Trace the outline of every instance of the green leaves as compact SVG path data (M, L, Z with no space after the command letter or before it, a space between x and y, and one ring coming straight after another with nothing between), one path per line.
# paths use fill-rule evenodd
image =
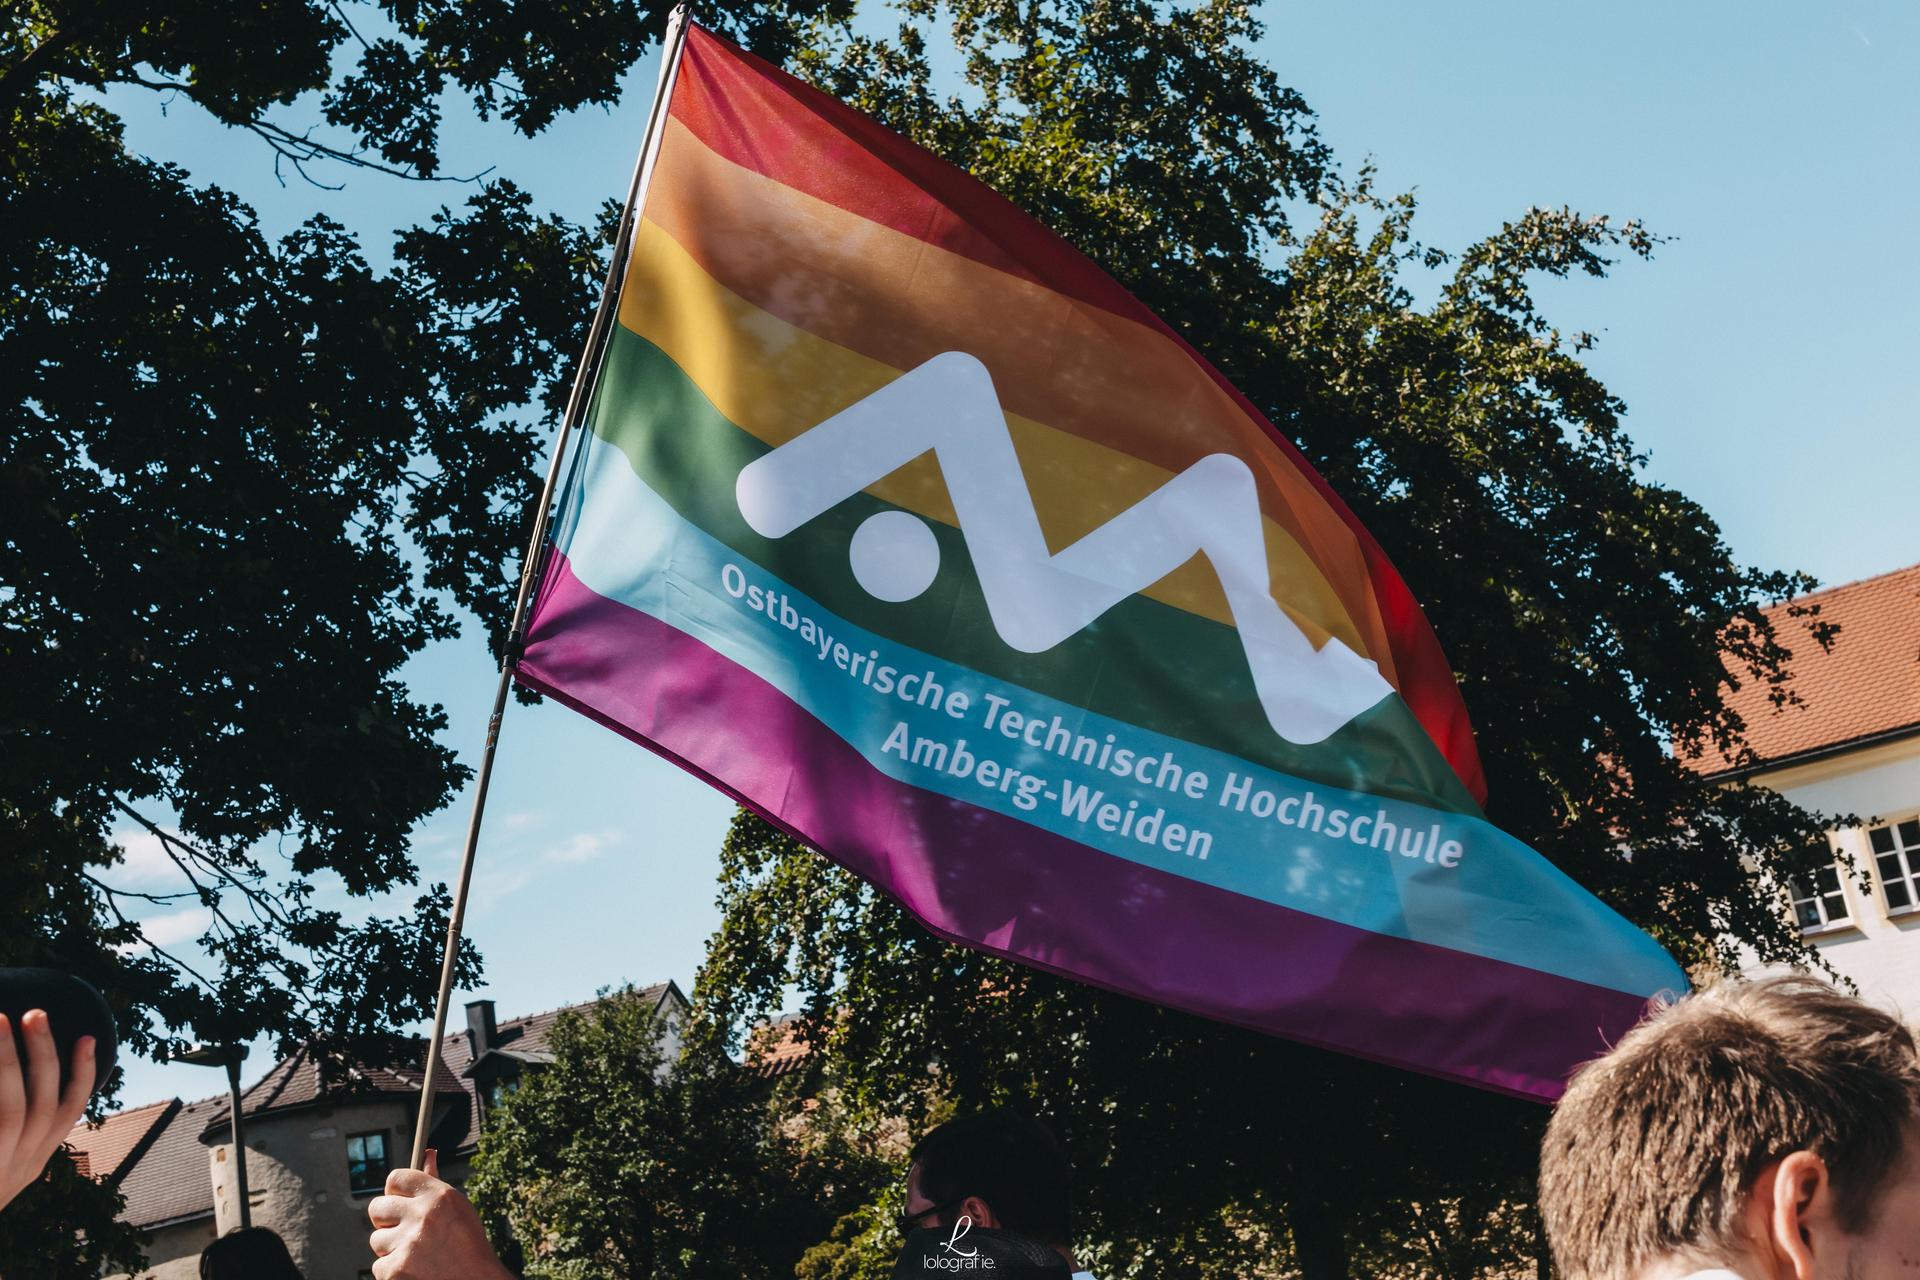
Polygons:
M1720 700L1731 679L1784 680L1792 645L1825 641L1774 636L1759 606L1809 586L1807 579L1736 565L1710 517L1690 500L1649 480L1624 428L1625 407L1578 359L1585 337L1566 338L1541 314L1530 288L1539 274L1604 276L1620 253L1646 257L1658 243L1640 225L1535 209L1463 253L1431 309L1415 309L1399 272L1419 259L1409 201L1379 202L1364 183L1331 209L1289 265L1290 302L1273 334L1273 366L1288 373L1285 384L1252 375L1255 399L1288 402L1288 428L1380 539L1423 602L1462 683L1491 777L1489 812L1689 960L1709 961L1724 944L1722 922L1737 917L1742 941L1771 955L1805 957L1796 929L1745 858L1772 859L1817 837L1825 822L1769 795L1703 787L1673 754L1673 743L1703 740L1736 746L1742 727Z
M7 369L0 493L6 512L0 569L0 873L16 888L0 906L0 962L46 964L84 974L109 994L133 1049L154 1055L183 1040L315 1039L340 1056L372 1061L415 1052L391 1028L425 1014L448 906L444 889L404 895L417 878L409 832L450 798L466 775L440 737L443 712L414 699L396 676L407 659L456 630L447 596L497 613L535 483L532 427L497 420L507 408L543 398L576 339L565 271L524 290L550 298L550 311L506 313L515 359L482 306L442 307L430 262L379 272L341 226L316 217L274 245L236 198L124 149L115 119L68 96L61 84L180 73L208 109L234 119L315 86L329 59L303 60L288 42L345 38L331 16L293 6L204 6L193 14L124 30L121 13L66 7L9 16L20 57L5 74L6 112L0 364ZM317 907L321 885L356 896L401 895L392 918ZM156 913L172 916L199 954L129 922ZM575 275L592 272L595 247L579 232L561 255ZM152 858L132 869L111 840L130 829ZM478 973L470 946L460 972Z
M551 1036L552 1063L532 1068L490 1115L468 1189L501 1250L531 1278L550 1280L626 1280L790 1274L805 1247L822 1237L845 1205L848 1178L864 1175L835 1150L808 1143L792 1126L775 1126L764 1082L701 1040L669 1054L665 1029L651 1006L628 989L561 1016Z
M10 1203L6 1214L0 1217L0 1256L7 1258L9 1280L94 1280L104 1274L135 1272L143 1264L139 1231L114 1219L124 1202L119 1190L96 1182L76 1167L70 1150L57 1151L45 1174ZM77 1220L89 1223L85 1236L76 1240L70 1225Z
M430 373L434 394L446 415L439 428L419 443L430 466L416 473L403 526L426 556L428 587L445 591L482 621L497 653L504 642L530 505L537 491L535 472L547 435L563 408L573 362L579 360L617 210L611 211L597 228L580 228L534 210L530 196L509 182L485 184L458 212L443 209L429 225L401 232L394 248L406 288L425 308L424 329L437 347Z
M445 73L432 59L390 38L369 43L362 52L358 69L326 96L321 107L328 122L356 129L363 144L374 147L388 163L427 177L436 171L440 111L439 96L445 84Z

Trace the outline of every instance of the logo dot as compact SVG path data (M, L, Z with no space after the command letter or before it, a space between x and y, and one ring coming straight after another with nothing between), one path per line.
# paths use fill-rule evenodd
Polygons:
M857 527L848 550L852 571L860 586L876 598L890 602L903 602L919 596L932 584L939 567L940 547L931 529L923 519L904 511L892 510L875 513Z

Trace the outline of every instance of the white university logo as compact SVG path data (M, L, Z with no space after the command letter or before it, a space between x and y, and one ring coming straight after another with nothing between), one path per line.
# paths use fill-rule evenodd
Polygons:
M764 537L779 538L931 450L941 469L995 629L1006 645L1023 652L1044 652L1082 630L1119 602L1159 581L1199 552L1207 558L1222 585L1265 713L1278 735L1299 745L1320 742L1392 692L1376 665L1334 638L1318 650L1272 598L1256 481L1243 460L1226 453L1205 456L1133 506L1056 554L1049 552L989 372L976 357L950 351L934 358L743 468L736 482L737 503L748 525ZM894 510L875 514L857 527L849 551L854 577L873 597L894 602L912 599L931 586L939 565L939 546L929 526L915 514Z

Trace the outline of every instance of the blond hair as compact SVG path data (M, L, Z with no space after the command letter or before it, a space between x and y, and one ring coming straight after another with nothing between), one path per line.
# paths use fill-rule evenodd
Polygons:
M1549 1124L1542 1146L1539 1205L1558 1269L1567 1280L1619 1280L1670 1254L1726 1261L1737 1251L1741 1202L1766 1164L1798 1150L1815 1153L1827 1164L1842 1228L1855 1233L1870 1225L1880 1187L1900 1157L1909 1128L1920 1111L1920 1061L1911 1032L1895 1018L1810 977L1787 977L1754 982L1730 982L1673 1003L1628 1033L1612 1052L1577 1071Z

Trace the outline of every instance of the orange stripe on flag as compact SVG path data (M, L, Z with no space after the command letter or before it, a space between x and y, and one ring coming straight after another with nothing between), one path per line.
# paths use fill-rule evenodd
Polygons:
M670 121L645 215L728 290L789 324L899 370L909 370L946 351L965 350L985 362L1006 409L1177 473L1211 453L1232 452L1250 463L1262 490L1262 509L1309 553L1365 636L1369 654L1388 649L1362 547L1312 483L1272 448L1270 437L1163 334L852 214L724 159L676 121Z

